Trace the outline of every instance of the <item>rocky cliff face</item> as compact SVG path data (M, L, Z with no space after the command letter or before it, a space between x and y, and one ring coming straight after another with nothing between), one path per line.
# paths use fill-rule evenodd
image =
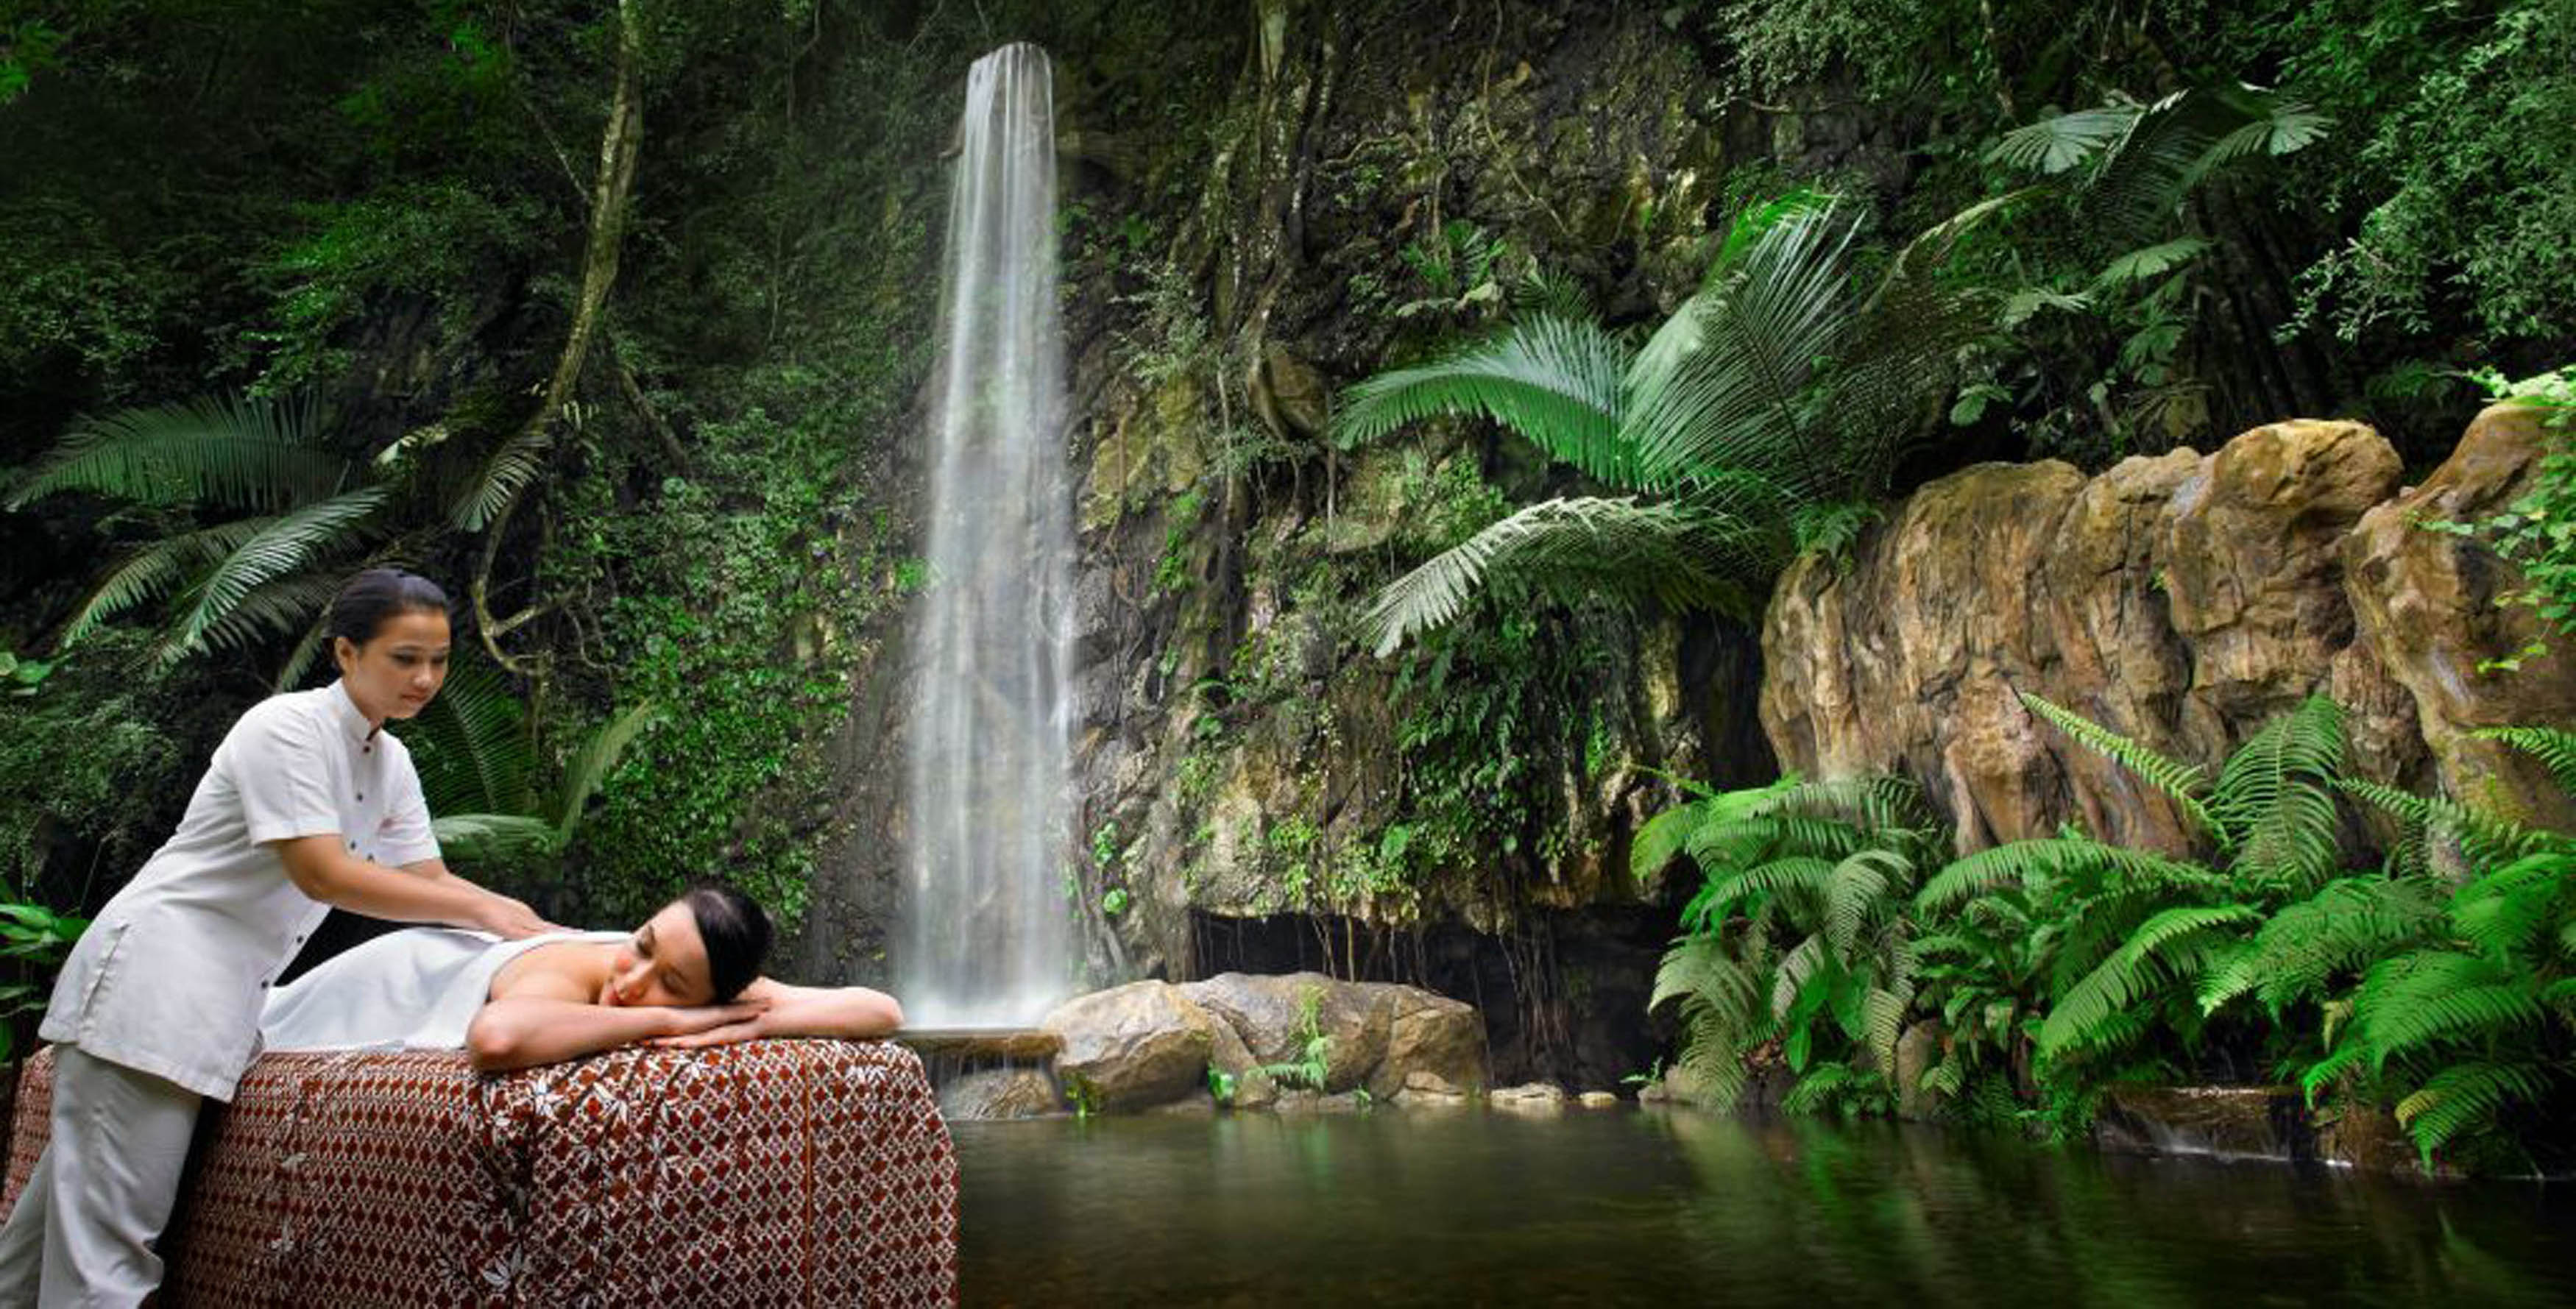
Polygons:
M2128 460L2090 480L2063 463L1980 466L1930 484L1909 499L1845 561L1805 559L1779 585L1765 618L1762 722L1784 765L1821 777L1890 770L1922 781L1932 802L1956 821L1963 850L2046 833L2070 819L2107 839L2175 850L2185 843L2179 816L2148 787L2028 714L2016 696L2034 692L2182 760L2214 765L2271 716L2320 691L2346 706L2355 774L2418 790L2431 788L2547 821L2567 818L2565 802L2539 768L2469 734L2479 727L2571 721L2576 682L2563 649L2501 669L2538 639L2532 611L2497 602L2519 582L2486 545L2423 529L2423 520L2469 520L2501 510L2526 490L2543 447L2537 411L2499 406L2480 416L2449 460L2418 486L2399 486L2399 459L2379 434L2357 423L2298 421L2254 429L2207 456L2186 450Z

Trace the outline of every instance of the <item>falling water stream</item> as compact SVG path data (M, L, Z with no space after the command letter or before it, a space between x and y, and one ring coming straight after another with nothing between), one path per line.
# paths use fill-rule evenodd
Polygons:
M1060 888L1067 840L1069 610L1072 534L1062 434L1064 404L1054 209L1055 169L1050 63L1043 49L1023 43L999 48L971 66L948 223L927 548L930 581L912 628L915 692L911 716L906 924L896 970L906 1008L916 1026L981 1027L1031 1023L1067 992L1070 922Z

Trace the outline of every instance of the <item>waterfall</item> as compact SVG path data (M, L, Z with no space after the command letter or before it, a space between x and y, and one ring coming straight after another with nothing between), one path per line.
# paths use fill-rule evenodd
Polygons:
M900 996L916 1026L1030 1025L1070 990L1071 910L1062 890L1069 852L1070 490L1064 455L1063 349L1058 325L1051 70L1045 51L1024 43L999 48L971 66L948 222L928 535L929 581L911 631L916 688L910 714L908 900L896 969Z

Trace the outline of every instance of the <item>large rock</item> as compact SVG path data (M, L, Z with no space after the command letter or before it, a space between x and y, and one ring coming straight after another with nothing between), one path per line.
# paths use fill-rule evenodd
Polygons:
M1363 1084L1385 1055L1393 1019L1392 997L1363 986L1342 984L1325 975L1311 972L1276 976L1225 974L1178 988L1191 1001L1226 1021L1258 1064L1296 1063L1304 1059L1307 1040L1306 1007L1312 1003L1315 1031L1329 1040L1326 1093L1342 1092Z
M2543 638L2542 623L2531 606L2498 604L2498 596L2524 586L2518 571L2481 543L2422 529L2425 521L2471 522L2504 511L2530 490L2548 442L2541 408L2499 405L2479 415L2451 457L2422 484L2369 511L2343 542L2341 564L2368 654L2403 688L2446 790L2454 796L2499 808L2526 820L2562 827L2576 823L2576 811L2531 756L2469 734L2482 727L2576 723L2576 674L2563 636L2537 655L2523 654ZM2494 665L2509 658L2521 666L2509 670Z
M1068 1094L1087 1099L1091 1108L1105 1112L1133 1111L1176 1100L1203 1086L1215 1040L1214 1020L1171 985L1160 981L1143 981L1073 998L1047 1015L1040 1026L1063 1042L1054 1067Z
M1357 1091L1392 1101L1410 1086L1466 1093L1489 1084L1482 1021L1471 1006L1415 988L1386 983L1347 983L1314 972L1279 976L1231 974L1177 986L1157 981L1140 982L1076 998L1046 1017L1042 1028L1064 1042L1055 1069L1067 1092L1106 1112L1135 1112L1204 1092L1210 1067L1233 1078L1232 1108L1287 1108L1299 1098L1286 1095L1262 1067L1303 1061L1311 1002L1315 1031L1329 1040L1324 1098L1335 1103Z
M2508 503L2527 486L2541 442L2529 411L2490 410L2423 489L2400 492L2395 452L2365 425L2301 420L2250 430L2208 457L2187 450L2128 460L2090 480L2065 463L1978 466L1923 487L1844 562L1804 559L1781 580L1765 617L1762 722L1784 766L1821 778L1894 771L1922 781L1933 805L1956 823L1962 851L2049 833L2070 819L2115 842L2177 851L2189 844L2181 817L2151 788L2028 713L2018 695L2033 692L2182 760L2215 765L2268 719L2321 690L2346 705L2355 774L2414 789L2440 779L2458 794L2544 816L2561 812L2545 775L2464 734L2477 725L2568 720L2576 691L2560 655L2527 662L2517 675L2478 670L2530 643L2531 616L2492 603L2512 575L2485 544L2409 528L2410 514L2467 517Z

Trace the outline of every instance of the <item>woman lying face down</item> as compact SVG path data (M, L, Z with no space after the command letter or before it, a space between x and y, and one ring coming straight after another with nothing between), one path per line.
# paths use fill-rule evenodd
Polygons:
M637 1043L670 1048L698 1048L764 1037L879 1037L899 1029L903 1012L892 997L864 987L814 988L785 985L758 974L772 934L765 914L747 896L721 888L698 888L665 906L622 941L562 940L528 947L494 973L486 999L466 1030L465 1046L477 1068L496 1071L543 1065Z

